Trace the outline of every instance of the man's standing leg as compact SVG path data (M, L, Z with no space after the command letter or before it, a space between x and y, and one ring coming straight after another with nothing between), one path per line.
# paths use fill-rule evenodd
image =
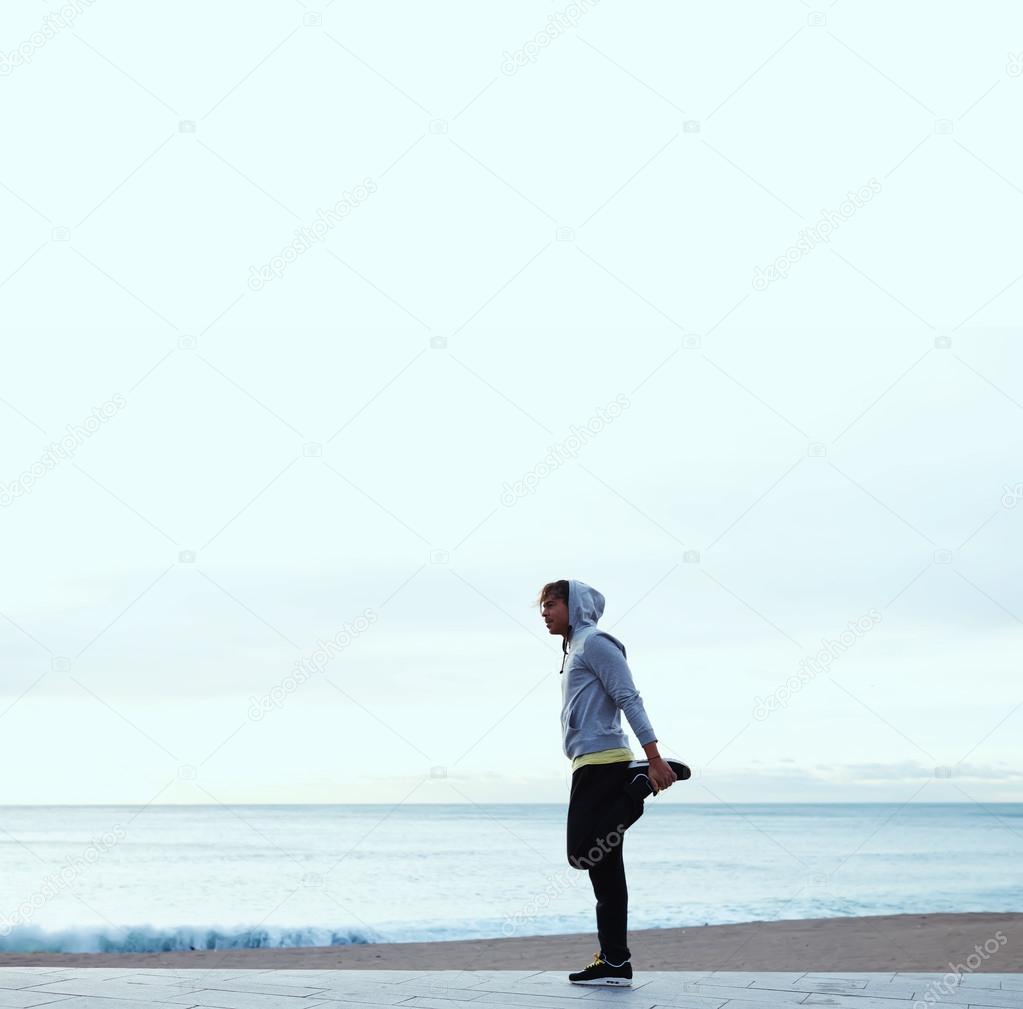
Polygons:
M627 942L627 889L622 848L625 830L643 815L643 803L624 792L628 769L625 762L603 765L584 765L573 773L567 828L567 852L569 864L578 869L588 869L597 903L597 925L602 954L607 962L617 965L630 958Z
M596 901L596 917L598 936L603 958L613 966L618 966L630 959L631 954L627 944L627 926L628 892L623 857L624 832L618 842L599 864L588 870Z

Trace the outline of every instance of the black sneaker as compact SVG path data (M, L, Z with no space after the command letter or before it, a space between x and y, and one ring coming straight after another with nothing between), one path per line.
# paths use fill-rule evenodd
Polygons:
M631 962L627 960L616 966L609 963L602 958L602 953L598 951L593 961L581 971L569 974L568 978L571 983L589 985L632 986L632 971Z
M651 782L646 772L649 768L649 759L631 761L628 766L630 770L634 772L626 786L626 791L636 799L643 800L655 793ZM676 775L676 780L686 780L691 777L691 770L686 764L674 759L667 759L666 761Z

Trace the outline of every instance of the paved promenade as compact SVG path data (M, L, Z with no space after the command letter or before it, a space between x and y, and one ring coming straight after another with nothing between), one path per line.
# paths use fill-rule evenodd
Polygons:
M465 1005L534 1009L578 1009L580 1003L595 1003L601 1009L609 1009L611 1003L630 1009L788 1009L795 1005L856 1009L910 1009L946 1005L958 1009L1023 1009L1023 974L972 973L958 975L914 972L840 973L685 971L637 972L631 990L570 985L563 971L476 971L224 969L194 970L187 969L0 967L0 1009L27 1009L59 1005L61 1009L314 1009L351 1009L355 1006L403 1006L412 1009L459 1009Z

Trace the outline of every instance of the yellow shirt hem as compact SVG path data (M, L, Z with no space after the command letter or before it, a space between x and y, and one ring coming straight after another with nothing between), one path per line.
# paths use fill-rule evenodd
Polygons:
M622 761L630 761L635 758L630 748L626 747L620 747L597 751L577 756L572 762L571 768L573 772L580 766L592 764L604 764Z

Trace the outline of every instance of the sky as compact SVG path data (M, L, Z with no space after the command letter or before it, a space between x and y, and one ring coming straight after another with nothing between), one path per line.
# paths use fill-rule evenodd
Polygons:
M0 377L0 648L0 759L19 770L0 787L0 804L566 802L571 770L560 742L560 639L547 636L533 601L545 581L580 578L607 596L603 626L620 638L662 750L695 770L665 802L1019 802L1023 380L1023 185L1014 138L1023 103L1023 10L1004 1L972 6L970 19L935 21L924 3L618 4L614 3L410 6L180 4L158 29L128 2L20 5L0 13L0 66L6 154L0 173L0 286L5 366Z

